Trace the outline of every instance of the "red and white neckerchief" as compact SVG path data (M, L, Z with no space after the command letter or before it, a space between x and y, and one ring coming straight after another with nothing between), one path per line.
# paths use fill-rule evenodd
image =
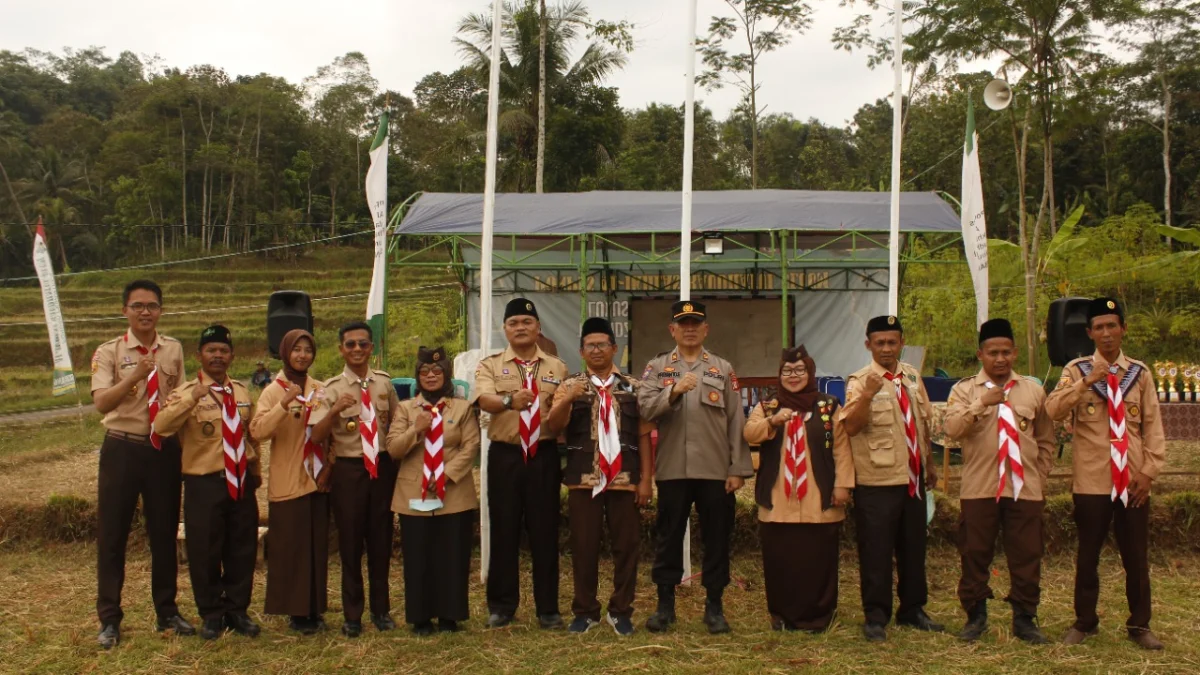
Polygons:
M432 419L430 428L426 430L424 442L425 448L421 494L423 499L427 498L428 491L432 483L435 488L438 499L445 500L445 465L443 447L443 423L444 419L442 413L445 407L444 399L435 405L426 404L421 406L425 411L431 413Z
M161 450L162 444L162 437L153 430L154 422L160 409L160 399L158 369L157 363L148 376L147 381L148 410L151 429L150 434L150 442L155 449ZM151 350L140 344L136 344L135 349L142 355L155 354L159 348L156 344ZM127 332L124 339L128 342L129 337Z
M525 462L535 457L540 436L541 409L539 393L536 376L538 358L527 361L514 357L514 362L521 367L523 377L522 388L531 391L534 396L530 407L519 411L520 419L519 429L521 445Z
M302 422L305 430L305 436L302 457L302 461L306 470L314 480L318 477L323 468L323 463L321 458L322 452L320 445L315 443L311 440L312 428L308 423L311 415L311 402L315 397L318 390L314 389L308 396L298 395L295 399L303 404ZM285 391L291 387L290 381L280 378L275 381Z
M231 386L214 384L209 386L211 392L221 395L222 438L227 489L232 499L236 501L241 498L247 470L247 460L245 450L245 431L241 416L238 412L236 399Z
M617 416L611 389L616 380L616 373L610 373L607 379L602 381L597 375L591 375L590 380L596 389L598 397L597 416L598 464L600 471L599 481L593 488L593 498L605 490L615 481L622 468L621 450L617 424Z
M904 425L905 440L908 452L908 496L916 498L919 492L919 477L921 469L921 460L918 447L916 425L908 392L903 385L903 375L896 373L885 373L884 377L888 380L894 382Z
M794 495L796 501L800 501L806 496L808 487L807 452L806 430L805 423L812 417L810 412L802 417L796 413L785 425L784 486L785 499L790 499Z
M360 380L361 393L360 404L360 421L358 428L361 438L364 464L372 480L378 478L378 457L379 453L378 422L374 405L371 398L370 387L371 378Z
M1127 455L1129 443L1127 432L1123 396L1117 374L1117 367L1112 365L1106 377L1106 384L1110 437L1110 461L1113 486L1112 493L1113 501L1120 500L1124 505L1128 505L1130 474Z
M998 406L997 428L998 432L998 449L997 456L998 486L995 500L1000 501L1006 482L1006 462L1012 474L1012 485L1013 499L1017 500L1024 483L1024 475L1017 426L1013 409L1008 400L1009 392L1016 386L1016 380L1011 380L1003 386L1004 399ZM985 385L988 390L997 387L993 382L989 381Z

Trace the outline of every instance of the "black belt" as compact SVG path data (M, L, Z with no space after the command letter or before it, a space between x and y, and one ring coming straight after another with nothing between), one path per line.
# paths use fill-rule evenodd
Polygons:
M129 442L147 445L151 445L149 434L136 434L115 430L107 430L105 435L108 437Z

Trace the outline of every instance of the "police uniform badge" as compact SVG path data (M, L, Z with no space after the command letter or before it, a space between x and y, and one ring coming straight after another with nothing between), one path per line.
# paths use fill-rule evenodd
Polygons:
M708 395L709 401L715 403L719 401L719 395L716 391L711 391Z

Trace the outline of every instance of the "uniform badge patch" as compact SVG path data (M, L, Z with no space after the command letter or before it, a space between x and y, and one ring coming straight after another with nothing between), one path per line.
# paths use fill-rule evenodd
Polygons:
M98 349L94 354L91 361L91 371L93 375L97 373L99 369L100 361L100 357Z
M1134 416L1140 416L1140 408L1136 405L1132 405L1129 410L1130 414Z
M1022 419L1019 425L1021 431L1026 431L1028 428L1028 420L1026 419Z
M662 386L665 386L664 387L673 385L675 383L675 379L673 378L666 378L662 380Z
M734 391L740 391L740 385L736 376L735 372L731 370L730 374L730 378Z
M511 374L510 373L510 370L506 368L502 369L502 374L507 375Z
M1094 404L1092 403L1088 403L1086 409L1088 414L1093 414L1096 412L1096 408Z
M653 363L648 363L645 368L642 374L641 379L645 380L650 376L653 371Z
M718 402L720 397L718 393L714 391L710 391L708 395L709 400L714 403Z

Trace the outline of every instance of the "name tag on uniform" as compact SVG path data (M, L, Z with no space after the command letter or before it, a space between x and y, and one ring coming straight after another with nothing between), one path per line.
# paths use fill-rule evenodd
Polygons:
M243 408L248 409L252 405L248 402L242 403L240 402L236 404L238 408Z
M409 508L414 511L423 512L433 511L444 507L443 502L437 498L431 499L409 499Z
M560 384L560 380L552 376L547 375L542 377L540 381L556 385Z

